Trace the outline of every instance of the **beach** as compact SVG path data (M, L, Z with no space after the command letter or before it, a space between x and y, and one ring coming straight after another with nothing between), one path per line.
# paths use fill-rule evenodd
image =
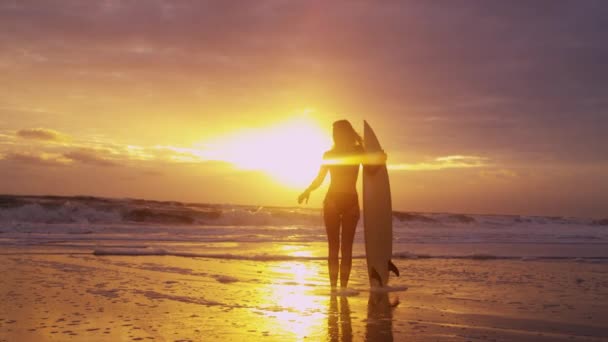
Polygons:
M265 340L274 341L391 341L546 341L575 340L598 341L608 340L608 329L605 318L608 313L608 268L605 264L551 261L469 260L397 260L402 275L391 283L392 292L369 292L363 260L355 260L351 282L352 292L333 294L326 284L327 272L323 261L250 261L162 256L100 256L82 255L17 254L1 257L0 293L3 304L0 310L0 341L133 341L142 340L175 341Z
M229 340L298 341L608 341L608 269L605 226L584 219L440 214L394 214L393 261L401 272L400 277L391 276L389 287L382 290L369 288L361 226L356 233L352 274L347 291L332 291L328 281L325 237L318 210L229 206L196 206L192 204L82 198L18 198L0 210L0 299L0 341L225 341Z

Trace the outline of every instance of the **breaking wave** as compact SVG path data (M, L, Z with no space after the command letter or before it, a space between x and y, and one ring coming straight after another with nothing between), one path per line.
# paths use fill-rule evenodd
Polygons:
M83 196L24 196L2 195L0 199L0 223L38 223L57 224L61 223L102 224L111 224L130 223L174 225L219 225L242 226L278 225L323 225L321 210L295 207L269 207L191 203L171 201L159 201L136 199L113 199ZM541 225L548 224L567 224L608 226L608 219L598 220L564 217L501 215L473 215L446 213L420 213L394 211L393 216L394 225L427 225L431 226L454 225L487 225L495 227L531 224Z

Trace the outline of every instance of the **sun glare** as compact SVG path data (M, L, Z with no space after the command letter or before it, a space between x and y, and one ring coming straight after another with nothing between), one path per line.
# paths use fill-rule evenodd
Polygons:
M329 133L323 130L317 122L305 117L292 119L288 121L264 128L244 130L223 136L203 144L201 155L206 159L227 161L244 170L259 170L268 174L276 180L288 186L295 187L303 187L312 181L321 164L323 151L331 147L331 141Z

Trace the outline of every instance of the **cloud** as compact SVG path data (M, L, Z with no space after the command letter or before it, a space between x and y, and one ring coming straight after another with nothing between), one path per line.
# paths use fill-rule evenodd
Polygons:
M5 155L0 159L4 160L33 165L44 166L65 166L71 162L60 155L44 153L17 152L12 152Z
M195 147L179 146L166 146L156 145L152 146L125 144L107 139L101 139L82 137L72 137L62 140L66 135L50 129L35 128L19 130L17 135L11 132L8 134L0 133L0 159L43 166L68 165L81 164L108 167L121 165L135 167L143 165L153 165L147 163L176 164L193 164L209 166L215 162L202 156L203 151ZM58 142L51 144L38 144L38 141ZM147 175L161 175L155 172L151 172ZM217 163L221 166L225 166L225 163Z
M388 164L388 170L422 171L427 170L437 170L459 168L476 168L489 166L489 159L484 157L475 156L453 155L448 156L438 157L431 161L409 164L404 163L394 164Z
M141 172L142 175L149 176L164 176L165 174L163 172L155 170L145 170Z
M514 179L520 177L519 173L512 170L506 169L488 169L486 170L481 170L479 173L480 176L486 178L498 179L503 180L507 180Z
M201 155L202 151L194 148L186 147L175 146L161 145L155 145L151 151L154 157L158 160L162 160L171 162L184 163L182 162L191 163L203 162L205 160Z
M104 150L84 148L81 149L70 151L63 154L64 157L72 161L81 163L86 164L98 166L118 166L119 164L115 161L109 158L108 157L108 151Z
M36 140L49 141L61 141L65 139L65 136L54 130L45 128L33 128L29 129L22 129L17 131L16 134L20 138Z

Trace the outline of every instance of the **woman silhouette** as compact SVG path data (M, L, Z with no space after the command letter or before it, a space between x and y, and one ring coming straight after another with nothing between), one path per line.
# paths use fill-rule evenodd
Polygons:
M316 177L311 184L298 198L298 203L307 202L311 192L321 185L329 170L331 182L324 200L323 212L329 248L328 259L330 282L333 289L337 286L337 278L340 273L340 286L346 289L351 269L352 259L352 248L356 227L360 214L356 184L362 157L364 152L362 138L355 131L350 123L346 120L340 120L333 123L333 135L334 145L332 149L326 152L323 157L324 161ZM341 263L339 263L339 254L341 250Z

